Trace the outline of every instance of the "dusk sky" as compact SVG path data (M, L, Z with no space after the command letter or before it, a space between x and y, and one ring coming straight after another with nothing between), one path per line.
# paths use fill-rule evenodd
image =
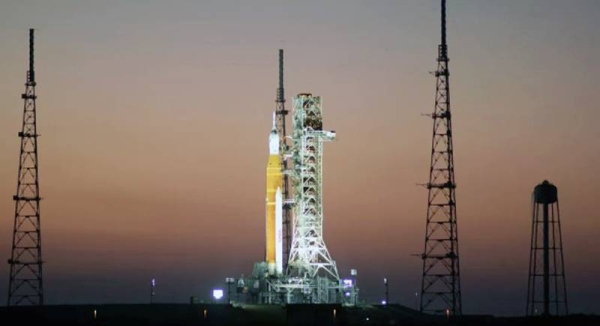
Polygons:
M432 121L423 115L433 110L437 48L439 41L439 0L373 1L39 1L10 0L2 2L0 19L0 259L10 258L16 184L24 87L28 58L28 28L36 28L35 56L37 87L41 207L45 303L147 303L151 278L157 278L155 302L187 302L192 294L203 300L227 278L250 274L254 263L264 259L265 181L269 134L277 84L277 50L285 50L285 90L288 110L295 94L309 92L323 98L324 128L337 131L338 140L324 145L324 240L343 277L356 267L362 299L373 301L384 299L383 277L390 280L390 301L413 307L420 288L422 261L412 255L423 251L428 190L418 184L428 182ZM598 85L600 49L600 2L593 0L449 0L447 14L458 220L464 314L524 315L525 311L531 225L531 190L546 179L558 186L570 313L600 313L600 209L600 144ZM9 264L0 264L0 305L8 289Z

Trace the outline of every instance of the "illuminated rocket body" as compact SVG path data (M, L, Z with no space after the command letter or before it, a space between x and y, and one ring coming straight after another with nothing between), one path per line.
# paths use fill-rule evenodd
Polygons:
M283 268L283 250L282 227L282 182L283 178L281 157L279 153L279 138L275 124L275 114L273 114L273 127L270 134L269 141L269 145L270 153L267 166L266 199L266 259L269 275L281 275Z

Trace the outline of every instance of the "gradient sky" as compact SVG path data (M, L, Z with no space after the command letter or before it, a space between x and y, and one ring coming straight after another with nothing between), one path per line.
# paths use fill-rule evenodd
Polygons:
M22 103L27 62L28 28L36 28L36 64L40 173L45 295L48 304L77 303L148 302L150 278L157 278L156 302L188 302L190 294L206 299L210 289L223 283L224 278L250 274L254 262L263 260L265 177L269 132L277 82L277 49L285 49L285 83L288 109L293 95L306 91L323 97L325 128L337 131L338 140L325 146L324 173L325 241L343 276L358 268L362 299L377 301L384 297L383 276L390 280L390 301L413 306L420 286L421 260L410 255L422 252L428 192L416 183L427 183L432 121L421 114L433 112L435 79L427 73L435 69L439 34L439 0L373 1L3 1L0 22L0 217L0 258L9 258L13 223ZM571 312L599 313L600 229L599 197L600 129L597 122L600 45L598 1L526 0L449 0L448 29L463 303L465 313L524 314L530 235L530 197L533 186L547 178L559 188L567 280ZM7 293L9 265L0 264L0 293Z

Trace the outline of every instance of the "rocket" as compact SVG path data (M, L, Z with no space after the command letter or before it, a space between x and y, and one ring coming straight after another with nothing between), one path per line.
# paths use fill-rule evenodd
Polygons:
M275 113L273 113L273 124L271 132L269 136L269 157L267 165L266 192L266 260L269 275L281 275L283 268L282 210L283 201L282 196L283 173L282 168L282 159L279 150L279 136L276 129L275 121Z

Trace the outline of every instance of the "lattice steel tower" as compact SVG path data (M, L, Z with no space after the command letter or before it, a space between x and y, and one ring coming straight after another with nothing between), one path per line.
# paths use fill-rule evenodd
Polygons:
M11 258L7 261L10 265L10 272L8 292L8 306L24 304L43 305L42 253L41 248L40 203L38 171L37 129L36 124L36 107L34 59L34 29L29 29L29 71L27 72L26 89L22 96L24 100L24 108L22 129L18 134L21 140L20 155L17 188L17 193L13 198L15 202L15 209L14 226Z
M562 238L557 190L556 186L545 180L535 187L532 196L532 226L527 299L526 312L527 316L540 315L568 315L568 308L563 251Z
M284 54L283 49L279 49L279 87L277 88L276 101L276 127L280 141L280 151L282 158L284 175L283 176L283 191L282 196L284 200L282 218L283 228L283 265L284 271L287 267L291 244L291 221L293 202L290 198L289 193L289 179L288 162L289 156L288 151L289 149L286 131L286 117L288 112L285 108L284 83L283 72Z
M422 255L423 265L420 308L421 312L442 313L462 315L457 222L456 213L455 178L454 171L450 100L448 60L446 38L446 0L441 0L441 43L438 48L438 66L435 72L436 82L436 89L435 108L432 115L433 121L433 131L429 182L427 183L428 193L428 204L424 251Z
M321 97L308 94L299 94L293 101L293 138L292 157L294 170L292 179L294 190L294 231L288 267L288 276L312 279L319 277L339 282L339 276L335 262L331 257L325 245L323 237L322 169L323 143L335 139L335 132L322 130L322 114ZM319 299L326 303L327 299ZM325 298L325 294L319 297Z

